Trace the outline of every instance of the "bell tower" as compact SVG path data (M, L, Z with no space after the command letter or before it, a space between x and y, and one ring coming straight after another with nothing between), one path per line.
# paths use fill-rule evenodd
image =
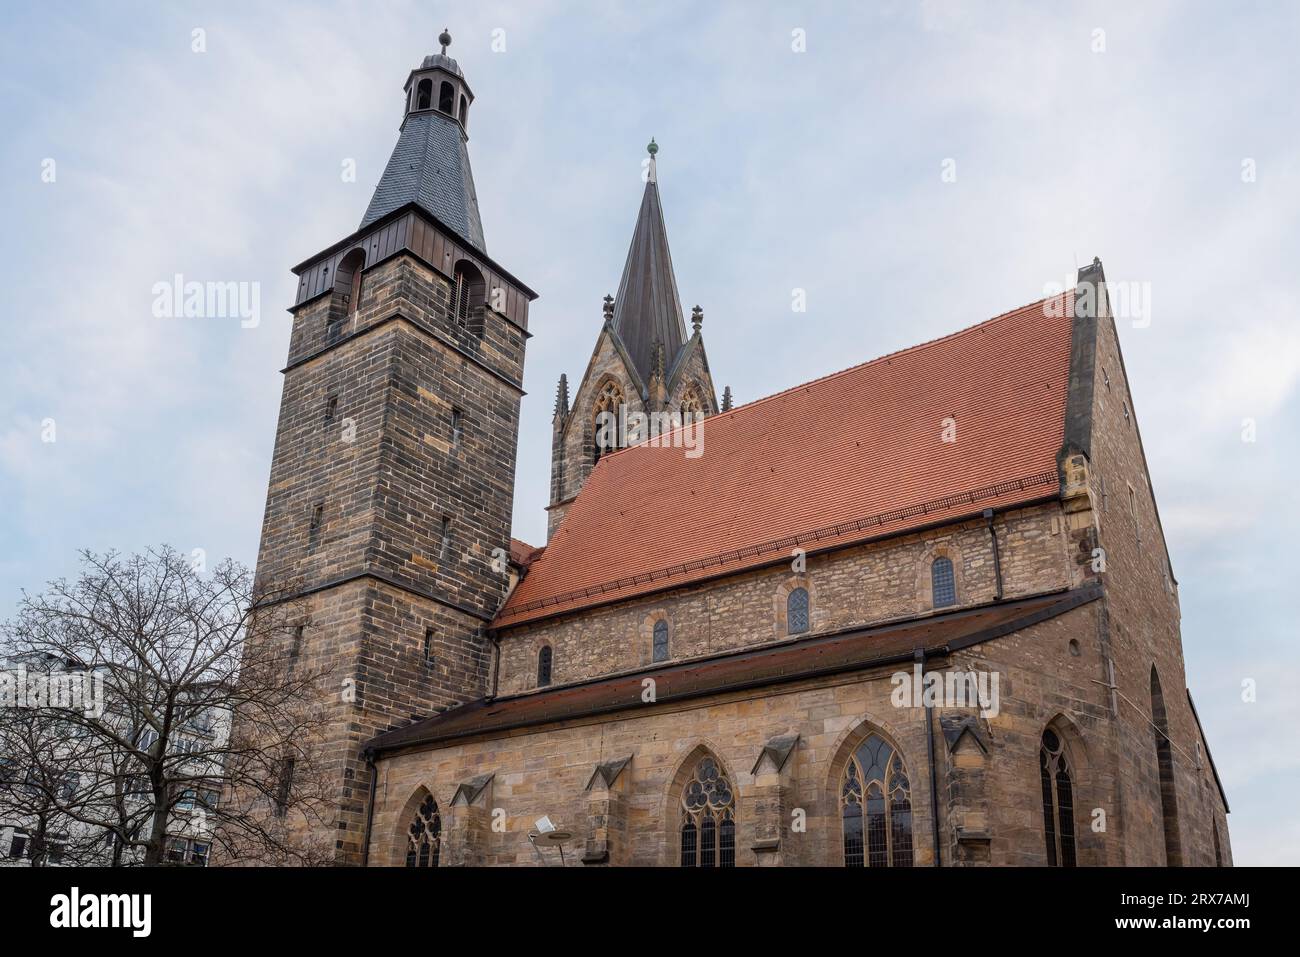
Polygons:
M360 746L375 734L488 694L491 654L485 629L507 592L514 475L530 289L488 256L468 154L468 124L473 95L458 63L446 53L452 37L443 31L440 52L427 57L407 75L398 141L357 230L294 267L299 280L257 570L259 582L291 583L307 610L292 658L333 669L332 681L348 691L329 695L326 746L337 816L323 825L296 824L330 845L337 864L360 864L370 772Z

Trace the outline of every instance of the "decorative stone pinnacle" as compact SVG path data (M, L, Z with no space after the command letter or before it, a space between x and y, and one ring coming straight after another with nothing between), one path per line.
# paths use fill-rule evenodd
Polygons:
M728 386L724 388L724 390L721 411L726 412L730 411L732 408L732 393L730 387Z
M569 393L567 379L567 374L562 373L558 383L554 415L566 415L569 409Z
M614 305L615 301L612 295L607 294L603 300L603 313L604 319L608 322L612 322L614 314Z
M692 308L692 325L695 333L700 333L703 319L703 310L698 304Z
M449 46L451 45L452 39L446 26L438 38L438 40L442 47L441 53L445 55Z

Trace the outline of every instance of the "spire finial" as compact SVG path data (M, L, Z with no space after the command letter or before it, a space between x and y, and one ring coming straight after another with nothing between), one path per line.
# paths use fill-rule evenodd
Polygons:
M446 56L448 47L451 45L452 39L448 30L445 26L444 29L438 38L442 48L441 53Z
M700 334L703 318L703 310L697 303L692 310L692 324L693 330L696 334Z
M657 183L657 168L656 155L659 148L653 137L646 148L649 155L648 163L645 180L649 183Z
M647 145L647 151L651 157L656 155L659 149L659 148L652 135L651 142Z
M607 294L603 300L603 318L608 323L612 323L614 315L614 307L615 301L613 295Z
M731 411L733 402L732 394L730 386L724 387L723 399L721 409L722 412L727 412Z

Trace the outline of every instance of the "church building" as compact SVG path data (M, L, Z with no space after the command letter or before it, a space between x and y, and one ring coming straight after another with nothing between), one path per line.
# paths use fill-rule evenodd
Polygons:
M1076 287L925 342L740 405L717 393L704 343L704 310L684 311L672 265L654 141L622 277L592 326L594 347L574 390L562 376L555 396L547 543L530 545L510 537L525 354L533 290L489 255L467 149L474 96L443 32L441 53L428 56L407 76L399 141L356 231L296 267L299 283L258 566L259 580L297 581L307 612L294 655L339 671L354 693L326 703L335 818L298 826L341 864L380 866L731 866L1230 865L1228 806L1185 681L1177 581L1170 563L1100 260L1079 270ZM669 430L655 440L604 425L658 418Z

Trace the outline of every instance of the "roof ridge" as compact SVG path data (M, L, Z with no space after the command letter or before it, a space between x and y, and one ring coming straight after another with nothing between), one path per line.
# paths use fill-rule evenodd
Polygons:
M817 377L737 406L726 412L720 412L706 418L704 422L727 415L733 418L738 411L747 411L768 401L780 398L805 388L835 379L874 364L933 345L1022 313L1026 310L1050 301L1072 294L1073 290L1067 289L1060 293L1044 297L995 316L932 339L884 354L846 368ZM671 442L671 436L685 428L683 424L660 434L602 455L595 468L599 467L601 462L658 440L652 447L660 447ZM689 341L683 344L684 350Z
M809 386L822 383L856 371L868 366L927 347L1022 313L1026 310L1054 299L1060 299L1074 291L1067 289L1061 293L1050 295L1015 308L995 316L923 342L889 352L846 368L820 376L734 407L726 414L733 415L738 411L750 409L760 404L789 394Z

